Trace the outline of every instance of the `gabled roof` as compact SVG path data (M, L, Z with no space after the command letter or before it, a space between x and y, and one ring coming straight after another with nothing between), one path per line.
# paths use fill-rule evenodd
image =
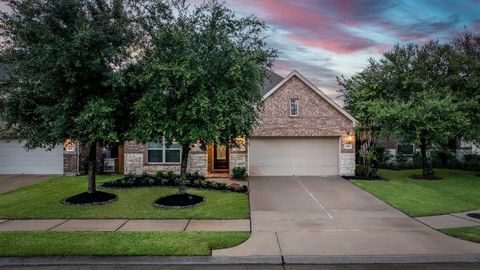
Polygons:
M264 81L262 89L262 96L263 96L267 93L275 86L283 80L284 78L276 73L268 69L267 70L267 75Z
M294 70L289 74L282 80L278 83L271 89L267 92L263 94L263 96L262 100L264 100L274 93L277 90L294 76L298 78L323 98L331 105L349 119L353 121L354 127L359 122L340 106L308 80L296 70Z

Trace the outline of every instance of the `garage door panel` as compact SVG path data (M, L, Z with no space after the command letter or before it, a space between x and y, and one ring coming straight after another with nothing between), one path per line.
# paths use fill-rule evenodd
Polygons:
M292 138L277 138L255 137L250 139L249 158L249 173L254 176L269 175L275 176L288 175L338 175L338 147L339 139L335 137Z
M43 149L35 149L27 151L23 147L23 143L13 141L9 142L4 141L0 141L0 174L63 174L63 147L60 145L50 151L47 151Z

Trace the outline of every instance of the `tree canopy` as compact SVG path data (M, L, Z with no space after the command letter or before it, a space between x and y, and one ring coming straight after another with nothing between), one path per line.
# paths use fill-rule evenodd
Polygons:
M209 1L200 6L190 7L182 1L174 1L175 5L170 5L167 14L164 7L149 9L155 11L160 10L168 19L159 28L156 21L146 21L144 27L147 31L150 45L145 48L143 57L139 63L139 75L134 83L137 88L146 89L145 95L136 103L134 112L137 120L133 137L143 142L152 141L160 141L163 137L169 142L178 141L182 146L182 177L185 175L189 149L191 145L198 142L203 145L215 142L227 144L238 136L248 136L257 117L257 110L261 100L261 88L267 71L271 65L276 52L266 46L264 32L266 25L255 17L237 18L233 12L215 1Z
M132 26L132 14L126 0L11 0L7 2L12 10L1 13L2 37L2 47L0 53L6 63L8 76L0 88L2 120L13 136L24 140L29 148L42 147L51 148L69 138L77 140L82 144L90 147L90 174L89 191L95 192L95 151L97 143L109 143L122 141L130 125L130 111L137 94L127 87L126 78L131 61L132 49L136 39L135 32Z
M446 145L450 140L464 138L478 141L478 111L480 107L478 91L479 85L478 68L479 57L477 44L476 50L472 48L472 40L475 35L465 31L454 42L443 44L436 41L431 41L422 45L414 44L397 45L385 53L381 59L377 60L371 59L367 68L348 79L343 77L337 78L345 95L346 108L360 121L359 129L372 133L376 138L380 135L393 135L407 143L420 144L424 174L428 173L427 150L437 146L441 147ZM476 61L471 60L476 57Z

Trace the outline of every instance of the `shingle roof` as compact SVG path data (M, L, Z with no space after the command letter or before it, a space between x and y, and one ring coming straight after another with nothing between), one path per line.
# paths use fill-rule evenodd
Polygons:
M262 90L262 96L263 96L269 92L270 90L284 79L285 78L270 70L267 70L267 77L264 81L264 82Z

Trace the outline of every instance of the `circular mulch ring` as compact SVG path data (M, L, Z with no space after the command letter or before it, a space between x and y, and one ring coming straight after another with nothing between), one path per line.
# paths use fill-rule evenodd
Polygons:
M480 213L468 213L467 216L477 219L480 219Z
M86 192L75 195L64 200L63 203L69 205L99 205L108 203L114 201L118 200L118 199L117 195L100 191L98 191L94 193L90 193Z
M175 195L171 195L157 199L154 203L155 206L163 208L187 208L192 207L204 201L204 198L200 196L189 194L173 194Z

